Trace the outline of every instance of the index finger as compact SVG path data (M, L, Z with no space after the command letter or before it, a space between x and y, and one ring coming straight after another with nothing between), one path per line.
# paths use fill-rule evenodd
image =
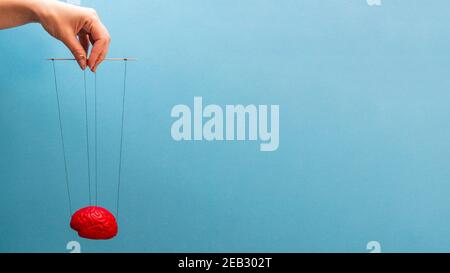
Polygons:
M90 55L88 59L88 65L93 72L97 69L98 65L103 61L106 56L108 52L110 41L110 36L108 31L104 25L97 19L92 22L88 27L87 32L89 33L90 39L93 45Z

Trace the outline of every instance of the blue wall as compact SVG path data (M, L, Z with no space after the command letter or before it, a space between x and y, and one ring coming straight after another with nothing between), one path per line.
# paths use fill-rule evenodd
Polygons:
M71 240L80 241L83 252L256 251L332 251L366 252L367 241L380 241L383 251L450 251L450 106L449 79L450 47L449 1L383 1L381 6L371 7L363 0L283 0L207 1L189 0L115 1L83 0L82 4L96 9L112 35L110 57L129 56L139 57L139 62L129 63L124 139L123 169L118 237L109 241L92 241L81 239L68 227L69 217L51 63L44 58L71 56L61 43L50 38L38 24L0 32L0 252L66 252L66 243ZM280 147L274 152L259 152L259 142L175 142L170 135L172 107L177 104L192 105L194 96L202 96L204 104L280 104ZM98 72L99 99L99 204L114 211L116 204L123 63L103 63ZM88 204L84 121L83 74L74 63L57 63L73 205L76 209ZM92 111L93 75L87 73L90 106Z

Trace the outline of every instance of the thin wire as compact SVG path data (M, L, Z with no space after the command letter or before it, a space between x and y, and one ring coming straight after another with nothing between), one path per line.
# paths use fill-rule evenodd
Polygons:
M54 76L55 89L57 102L58 115L60 132L61 141L63 154L64 164L65 177L67 192L69 204L69 212L71 216L72 214L72 210L70 190L69 183L68 170L67 166L66 153L64 141L63 130L62 125L61 114L61 110L59 96L57 81L56 70L54 61L52 61Z
M94 105L95 109L94 114L95 136L95 206L97 206L98 202L98 169L97 165L98 159L97 161L98 156L97 147L97 101L97 73L94 73Z
M124 118L125 99L126 95L126 88L127 68L127 61L125 58L124 63L124 78L123 87L122 108L121 128L120 135L120 144L119 159L118 178L117 199L117 204L116 217L120 216L119 215L119 210L120 190L121 178L122 160L122 156L123 138Z
M85 101L85 119L86 135L87 163L88 182L89 186L89 202L90 206L92 204L91 199L91 187L90 168L90 162L89 143L89 135L88 122L87 99L87 95L86 76L86 72L84 69L84 81Z

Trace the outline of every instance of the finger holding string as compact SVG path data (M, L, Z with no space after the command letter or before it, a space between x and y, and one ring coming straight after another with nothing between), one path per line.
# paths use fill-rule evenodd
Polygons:
M105 58L108 52L109 46L111 39L108 31L98 18L96 17L86 23L82 28L88 35L89 40L92 45L92 49L89 56L87 63L92 72L96 72L99 65Z
M78 34L78 39L84 50L86 54L85 56L88 56L90 45L90 40L89 35L83 28Z

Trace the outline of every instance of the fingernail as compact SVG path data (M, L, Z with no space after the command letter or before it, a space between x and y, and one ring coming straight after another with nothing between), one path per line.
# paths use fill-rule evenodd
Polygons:
M94 63L92 69L93 72L97 72L96 71L99 65L99 63Z
M86 68L86 61L84 57L81 58L77 60L77 61L82 70L85 70Z

